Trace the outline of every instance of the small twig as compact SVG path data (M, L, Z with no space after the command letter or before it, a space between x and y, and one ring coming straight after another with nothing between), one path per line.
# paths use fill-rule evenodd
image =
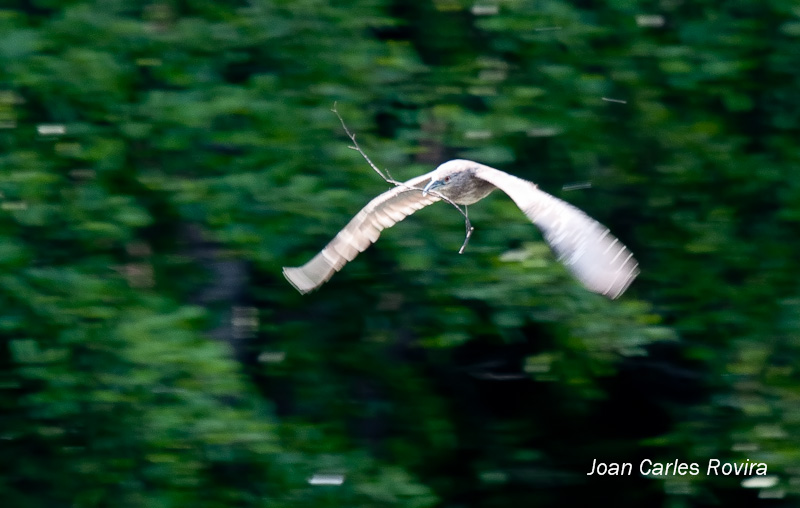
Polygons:
M335 101L332 111L338 118L344 130L354 145L347 148L349 148L358 151L371 167L376 172L387 182L396 185L402 185L402 183L394 180L388 170L386 170L386 174L377 167L363 150L361 149L356 140L355 134L351 133L347 127L342 117L336 107L336 103Z
M393 179L388 170L383 171L379 169L357 143L355 135L347 127L341 115L337 110L335 101L332 111L338 118L344 130L354 145L347 148L358 151L376 173L388 183L404 188L401 192L413 192L415 191L422 192L423 189L408 186L407 184ZM459 254L463 253L475 228L472 226L467 214L467 205L462 211L461 207L449 198L435 191L428 192L438 197L456 208L465 220L466 233L464 242L459 250Z
M462 246L459 250L459 254L463 254L469 240L474 230L474 228L471 223L468 217L468 210L467 205L464 205L464 210L465 226L466 230L465 239Z

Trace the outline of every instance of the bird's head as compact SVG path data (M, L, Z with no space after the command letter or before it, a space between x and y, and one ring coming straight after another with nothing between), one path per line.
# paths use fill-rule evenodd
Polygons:
M464 187L473 176L474 168L477 164L471 161L457 159L443 163L431 173L431 181L423 188L423 196L435 190L447 196L454 190Z

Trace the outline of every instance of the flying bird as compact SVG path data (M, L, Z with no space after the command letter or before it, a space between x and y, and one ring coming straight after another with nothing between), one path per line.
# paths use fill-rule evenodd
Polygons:
M638 264L629 250L602 225L577 208L539 189L535 184L502 171L471 161L458 159L445 162L431 172L412 179L385 192L368 203L334 238L325 248L301 267L283 267L283 274L302 295L318 288L379 238L381 231L392 226L418 210L445 198L460 205L470 205L479 201L498 188L507 194L530 220L541 230L546 241L562 263L587 289L614 299L622 294L639 273Z

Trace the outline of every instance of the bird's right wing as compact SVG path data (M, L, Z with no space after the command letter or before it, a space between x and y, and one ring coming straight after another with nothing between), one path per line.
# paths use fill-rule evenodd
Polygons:
M602 225L577 208L541 190L534 184L499 170L481 165L477 170L475 176L489 182L505 192L542 232L546 241L572 274L588 289L614 299L622 294L639 273L638 264L629 250Z
M334 238L328 245L308 262L300 267L284 267L283 272L285 277L300 293L304 294L316 289L328 280L348 262L352 260L378 239L382 230L390 227L422 208L440 200L437 193L422 194L422 189L430 180L430 173L412 179L385 192L368 203Z

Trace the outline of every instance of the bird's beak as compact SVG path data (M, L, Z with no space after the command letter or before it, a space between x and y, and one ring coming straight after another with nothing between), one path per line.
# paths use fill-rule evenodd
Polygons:
M433 190L443 185L443 182L439 180L432 180L423 188L422 195L426 197L428 193Z

